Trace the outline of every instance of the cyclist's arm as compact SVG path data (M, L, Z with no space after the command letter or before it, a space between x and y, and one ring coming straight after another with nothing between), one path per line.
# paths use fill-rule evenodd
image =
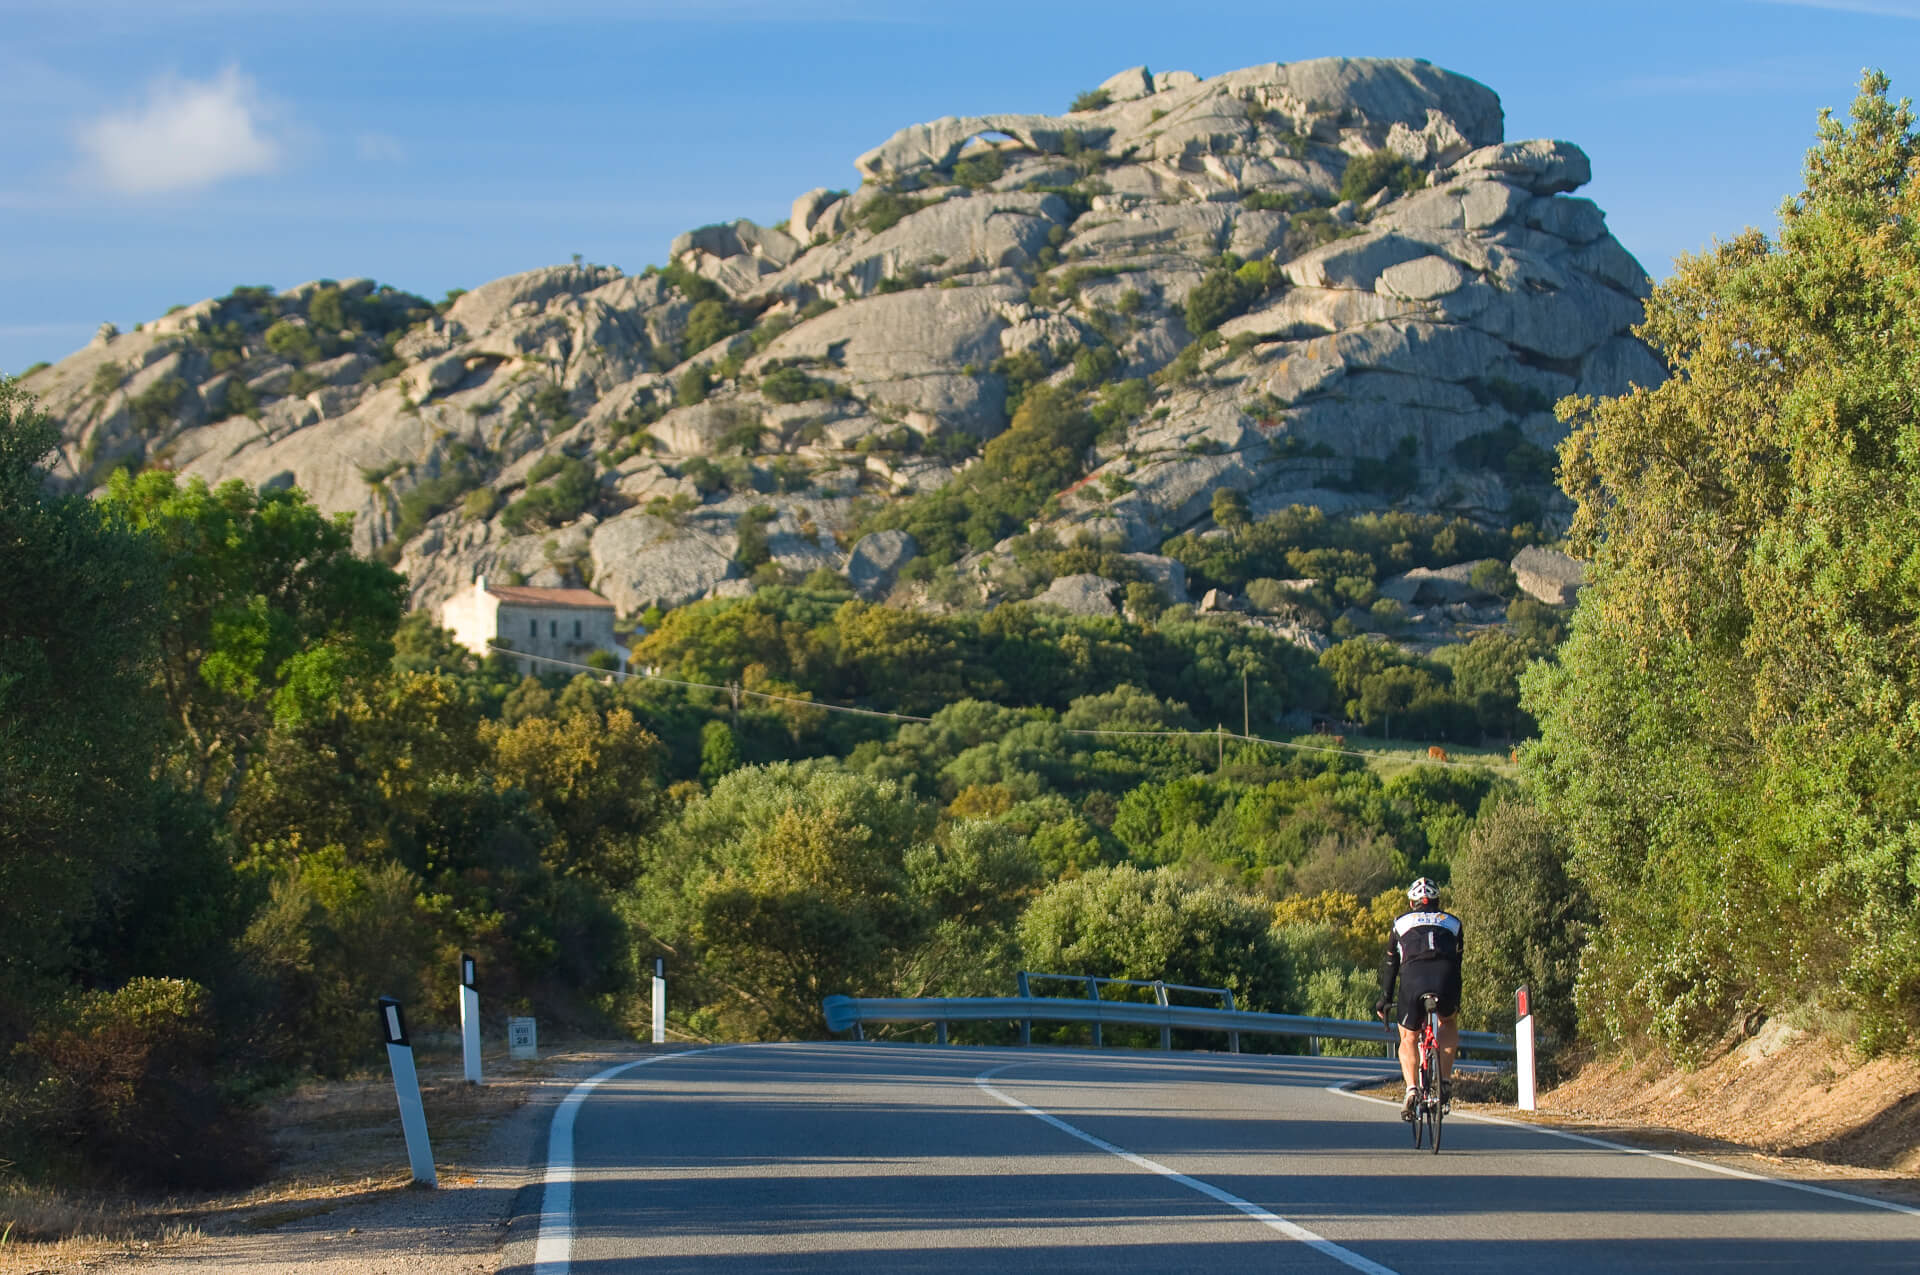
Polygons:
M1379 971L1380 1003L1390 1005L1392 1002L1400 965L1400 954L1397 935L1390 933Z

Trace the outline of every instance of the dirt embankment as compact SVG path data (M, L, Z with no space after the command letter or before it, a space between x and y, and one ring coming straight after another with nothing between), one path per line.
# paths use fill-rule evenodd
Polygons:
M391 1078L382 1071L352 1080L308 1084L267 1104L278 1159L272 1180L245 1192L160 1200L15 1189L0 1193L0 1275L172 1275L189 1271L223 1275L479 1275L495 1271L518 1195L533 1180L535 1153L551 1110L579 1078L656 1048L609 1042L558 1049L532 1064L487 1057L487 1084L475 1089L461 1079L457 1047L420 1058L421 1083L440 1188L413 1189Z
M1541 1095L1541 1114L1671 1129L1781 1157L1801 1158L1920 1180L1920 1065L1906 1055L1861 1061L1850 1057L1845 1049L1774 1019L1763 1024L1755 1035L1729 1040L1718 1055L1694 1071L1679 1071L1664 1061L1613 1060L1586 1064L1573 1079Z

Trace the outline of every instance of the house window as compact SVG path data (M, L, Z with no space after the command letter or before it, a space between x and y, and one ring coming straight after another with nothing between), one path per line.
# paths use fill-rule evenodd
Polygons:
M550 638L557 638L557 633L558 629L557 625L557 621L550 621Z
M538 622L536 618L530 621L530 637L537 638L538 632Z
M577 619L573 622L575 640L582 638L582 622Z

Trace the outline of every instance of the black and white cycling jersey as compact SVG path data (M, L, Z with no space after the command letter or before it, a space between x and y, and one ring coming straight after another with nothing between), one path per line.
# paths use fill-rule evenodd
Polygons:
M1380 969L1380 984L1383 1000L1391 1000L1404 970L1408 984L1415 981L1413 974L1418 969L1423 984L1434 981L1426 976L1432 972L1457 989L1463 944L1462 922L1450 912L1417 910L1402 913L1394 922Z

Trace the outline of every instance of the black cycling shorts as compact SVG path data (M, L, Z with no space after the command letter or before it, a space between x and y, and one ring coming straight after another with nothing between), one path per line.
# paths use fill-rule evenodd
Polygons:
M1439 996L1438 1011L1442 1017L1451 1017L1458 1013L1461 996L1461 978L1459 966L1451 960L1414 961L1403 965L1399 975L1396 1019L1401 1026L1418 1031L1422 1025L1425 1012L1420 1002L1423 994L1433 992Z

